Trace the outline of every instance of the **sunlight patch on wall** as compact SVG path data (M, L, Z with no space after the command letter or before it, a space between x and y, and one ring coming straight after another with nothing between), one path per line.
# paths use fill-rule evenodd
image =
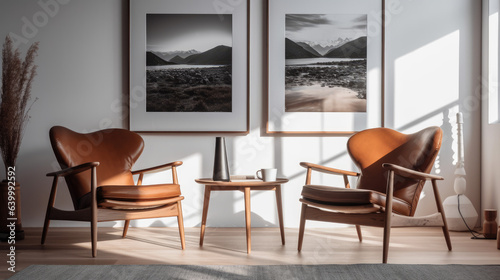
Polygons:
M443 117L447 117L445 112L451 108L449 106L459 100L459 68L460 34L458 30L419 48L395 60L395 79L394 127L403 131L412 127L411 131L433 125L441 125L443 121Z
M271 137L260 137L260 128L256 128L251 130L249 134L244 137L238 137L234 138L234 147L231 151L227 149L228 157L234 158L234 160L229 162L229 167L231 175L254 175L258 168L270 168L275 167L275 162L273 155L275 154L273 142L275 140Z

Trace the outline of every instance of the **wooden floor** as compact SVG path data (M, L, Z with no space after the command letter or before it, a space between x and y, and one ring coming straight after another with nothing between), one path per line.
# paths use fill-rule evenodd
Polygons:
M181 250L177 228L130 228L126 239L121 239L121 228L98 228L98 254L96 258L91 257L89 228L50 228L46 244L40 245L41 228L25 228L26 238L16 244L16 270L19 271L32 264L159 264L236 265L325 264L380 263L382 256L382 229L363 227L364 240L361 244L358 240L355 228L319 229L306 228L302 253L297 252L298 229L286 228L286 245L281 245L279 228L252 228L252 254L246 255L245 228L207 228L203 247L199 247L199 228L186 228L186 250ZM470 234L465 232L451 232L453 251L448 251L440 228L394 228L391 232L391 241L388 263L421 264L500 264L500 251L496 247L496 240L475 240L470 238ZM7 270L6 261L0 264L0 278L5 279L13 274ZM4 260L8 248L6 243L0 243L0 247Z

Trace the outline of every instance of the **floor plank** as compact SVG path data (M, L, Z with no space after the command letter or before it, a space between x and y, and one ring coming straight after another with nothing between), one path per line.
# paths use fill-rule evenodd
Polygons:
M16 244L16 272L32 264L159 264L236 265L325 264L380 263L382 256L382 229L363 227L363 243L358 242L355 227L349 228L319 229L306 228L302 252L297 253L298 229L286 228L286 245L281 245L279 228L252 228L252 254L246 254L245 228L207 228L203 247L199 247L199 228L186 228L186 250L181 250L177 228L130 228L126 238L121 238L121 228L98 228L98 254L96 258L91 257L89 228L50 228L45 246L40 244L41 228L25 228L26 239ZM496 247L496 240L475 240L470 238L470 234L466 232L451 232L453 251L448 251L440 228L393 228L391 232L391 241L388 262L410 264L500 264L500 251ZM0 273L0 278L5 279L13 274L7 270L7 264L3 262ZM0 243L1 252L5 257L9 244Z

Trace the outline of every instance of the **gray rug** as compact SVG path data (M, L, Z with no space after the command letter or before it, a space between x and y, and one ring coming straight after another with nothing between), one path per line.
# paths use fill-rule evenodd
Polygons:
M227 265L200 266L192 265L67 265L33 265L17 273L9 279L25 279L34 280L65 279L69 280L86 279L104 279L108 280L117 279L123 280L136 279L274 279L353 279L374 280L405 279L425 280L434 279L442 280L449 279L478 279L482 280L495 279L500 279L500 265L409 265L387 264L354 264L352 265L268 265L249 266L239 265L235 266Z

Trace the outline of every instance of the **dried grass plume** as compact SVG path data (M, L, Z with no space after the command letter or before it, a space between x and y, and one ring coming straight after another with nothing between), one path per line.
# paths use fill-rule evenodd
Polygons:
M2 53L2 78L0 112L0 148L6 171L9 166L15 166L16 160L22 140L24 130L29 119L29 112L32 104L28 107L28 101L30 100L32 83L35 76L37 67L34 63L38 50L38 42L31 45L26 54L24 61L20 58L20 53L18 49L14 50L12 41L8 35L4 42Z

